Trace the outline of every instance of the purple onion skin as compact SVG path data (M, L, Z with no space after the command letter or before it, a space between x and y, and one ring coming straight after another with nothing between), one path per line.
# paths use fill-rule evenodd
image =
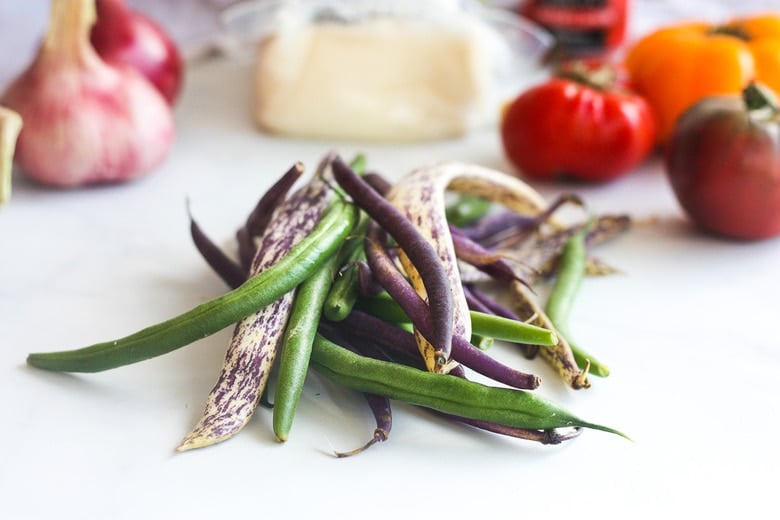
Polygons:
M128 66L138 71L155 87L170 105L174 105L178 99L184 82L185 65L177 45L161 26L140 12L128 8L123 0L97 0L96 5L97 20L91 30L90 39L93 46L104 61L116 66Z

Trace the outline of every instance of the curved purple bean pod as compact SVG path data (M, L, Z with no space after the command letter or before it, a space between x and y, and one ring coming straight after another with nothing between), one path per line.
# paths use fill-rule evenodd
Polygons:
M471 239L482 244L486 247L490 247L497 236L499 237L511 231L528 229L532 228L536 217L531 215L526 215L507 210L486 215L470 226L459 228L463 234L467 236Z
M509 247L527 238L545 223L551 220L553 214L565 204L569 203L584 206L582 199L575 194L565 194L558 197L541 212L535 215L522 215L512 212L503 212L488 216L471 228L463 230L466 235L488 248ZM560 227L559 223L555 223L555 227Z
M352 456L363 452L367 449L376 444L388 440L392 425L392 412L390 399L386 397L368 393L363 393L364 398L369 406L375 419L376 426L370 440L365 444L355 449L344 452L335 452L336 457L341 458Z
M452 357L455 361L497 382L521 389L536 389L541 381L538 376L522 372L501 363L469 343L466 339L456 336L453 339ZM399 353L405 356L416 349L416 343L412 334L371 315L354 309L339 325L347 333L370 339L382 347ZM395 279L395 284L405 284L407 288L395 291L394 298L410 317L415 315L416 324L423 335L430 327L431 318L424 303L401 275Z
M543 212L547 205L543 197L529 185L517 178L498 171L472 164L457 162L442 162L410 171L400 182L394 184L385 198L406 217L434 248L449 282L453 303L453 334L467 339L471 338L471 318L463 291L459 263L455 253L447 220L446 192L464 193L502 205L519 213L534 215ZM405 254L399 256L408 277L417 293L424 297L426 292L418 274Z
M470 419L440 412L425 408L430 412L441 417L470 426L486 431L515 438L538 442L544 445L555 445L578 437L582 432L582 428L572 428L571 430L563 432L556 430L537 430L512 427L492 422Z
M501 254L489 250L470 238L456 227L450 225L450 231L456 256L461 260L475 267L488 275L495 280L505 282L519 281L525 283L523 279L503 257Z
M553 273L557 265L557 261L567 240L582 229L582 224L576 224L547 234L535 234L529 239L516 243L509 249L505 250L510 258L517 258L532 269L536 277L547 277ZM586 236L586 246L592 247L608 240L627 230L631 225L631 217L624 215L603 215L594 219L592 226ZM588 259L588 273L603 271L603 267Z
M257 245L255 241L255 237L250 234L249 230L245 227L241 227L236 232L236 238L238 253L238 257L240 262L240 266L243 271L245 276L249 276L249 272L252 259L257 251Z
M251 262L257 249L254 243L255 237L261 236L272 217L274 212L280 205L291 188L304 172L304 165L300 162L296 162L265 192L247 218L246 222L236 233L239 249L239 255L243 267L248 273L251 267ZM321 163L320 168L328 160L327 156Z
M472 305L475 310L518 321L524 321L515 312L492 299L476 287L472 285L464 285L464 290L467 296L467 301ZM535 358L541 348L537 345L523 344L516 344L521 350L525 358L530 359Z
M425 367L416 349L416 345L411 334L384 322L385 326L394 328L390 333L385 327L380 333L385 339L378 338L369 334L361 333L351 327L347 327L342 321L336 322L321 321L318 330L324 337L337 344L365 356L392 361L417 368L425 371ZM396 335L400 331L406 335L401 335L399 341ZM379 319L371 316L375 320Z
M191 212L188 204L187 209L190 222L190 234L197 249L208 264L220 277L229 287L234 288L238 287L247 279L247 275L239 264L222 251L203 231L195 220Z
M365 182L381 195L384 196L389 192L392 187L392 185L390 181L380 174L375 172L368 172L362 176Z
M392 236L418 271L426 291L432 322L432 327L425 336L434 349L433 357L436 363L428 369L439 372L446 364L450 357L453 335L453 297L448 276L444 269L435 249L417 230L414 224L373 188L359 177L340 159L335 158L333 165L333 176L339 184L369 216Z
M375 296L382 291L382 287L378 285L374 278L370 268L367 263L361 260L358 260L352 264L351 268L357 269L357 281L359 293L365 297Z
M363 445L355 449L344 452L334 452L337 457L342 458L358 454L379 442L383 442L388 439L392 426L392 411L390 399L384 396L368 393L362 393L375 419L376 427L371 438ZM357 353L378 359L390 360L392 359L369 341L363 341L363 338L356 338L334 324L326 322L320 322L319 332L328 339L341 346ZM414 361L420 361L419 356L415 354ZM412 350L417 350L414 346Z
M475 289L472 285L468 284L464 284L464 292L469 308L472 310L480 312L487 314L494 314L489 306L480 298L475 295Z
M245 226L251 235L256 236L261 235L270 221L275 210L298 179L301 177L305 170L303 163L296 161L282 176L279 180L271 186L261 198L246 220ZM327 156L320 164L320 169L330 160Z

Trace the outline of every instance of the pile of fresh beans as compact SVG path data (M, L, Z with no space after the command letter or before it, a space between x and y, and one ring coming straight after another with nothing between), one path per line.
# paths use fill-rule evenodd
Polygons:
M391 401L396 400L419 406L438 416L485 431L553 445L575 437L585 428L624 435L615 429L581 419L531 391L541 385L541 378L500 362L485 351L496 340L516 345L529 360L539 354L573 390L591 386L587 375L607 376L608 368L574 344L568 334L568 315L584 276L612 272L610 267L589 254L589 248L626 230L631 223L627 216L601 216L566 225L554 215L562 205L583 205L576 196L564 196L550 203L517 178L471 164L448 163L415 170L394 184L366 169L362 155L348 164L333 153L324 158L308 180L302 163L295 163L261 198L236 234L237 251L234 256L217 247L191 217L190 233L198 251L231 290L182 314L122 338L73 350L30 354L27 364L41 369L70 372L103 371L160 356L228 327L234 328L218 380L207 397L202 416L177 447L181 451L215 444L236 435L250 420L273 386L273 433L282 442L289 437L309 369L336 383L362 393L377 422L375 432L364 446L338 456L352 455L388 438L392 424ZM540 305L532 284L552 280L553 286L545 306ZM488 287L508 292L510 304L501 304Z

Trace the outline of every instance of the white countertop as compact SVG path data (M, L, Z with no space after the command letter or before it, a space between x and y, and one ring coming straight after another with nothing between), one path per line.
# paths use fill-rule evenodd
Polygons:
M142 181L120 186L64 192L43 189L16 175L12 203L0 210L0 323L0 385L4 406L0 428L0 517L12 519L95 519L277 517L395 518L457 513L459 518L631 518L728 516L750 518L752 512L776 510L775 488L780 479L780 454L773 436L778 429L776 374L780 373L780 337L777 332L780 239L745 245L700 235L686 222L672 196L657 158L609 186L576 187L593 210L657 218L656 225L641 227L599 248L596 253L624 273L585 281L572 313L571 327L579 342L610 365L613 374L584 391L567 390L540 361L529 362L501 344L494 355L540 374L545 381L538 392L583 417L624 430L635 442L592 430L561 446L541 446L455 427L399 403L394 408L394 426L389 441L350 459L335 459L330 452L354 448L368 439L374 425L360 397L310 376L290 440L282 446L273 440L268 410L260 409L252 423L234 439L211 448L177 455L173 449L196 420L218 372L230 332L226 330L165 356L98 375L50 374L24 366L27 352L72 348L118 337L187 309L225 290L190 243L185 202L189 196L194 214L208 234L230 247L234 231L272 180L298 159L312 167L332 146L346 156L365 151L372 166L394 179L422 163L454 158L508 170L495 134L488 132L426 146L369 146L284 140L258 134L248 117L249 71L237 62L215 61L191 67L184 96L176 110L178 135L172 155L161 169ZM573 188L562 184L536 185L548 198Z

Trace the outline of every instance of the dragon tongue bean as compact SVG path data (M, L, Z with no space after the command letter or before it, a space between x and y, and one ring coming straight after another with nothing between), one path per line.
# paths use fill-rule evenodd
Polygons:
M236 325L218 380L209 394L203 414L192 430L183 440L177 449L181 451L207 446L230 438L243 428L252 416L263 391L283 337L293 300L293 292L288 292L278 300L242 320ZM262 238L261 246L251 264L251 275L257 275L276 263L313 230L332 199L333 192L320 176L315 176L311 181L283 202L269 223Z

